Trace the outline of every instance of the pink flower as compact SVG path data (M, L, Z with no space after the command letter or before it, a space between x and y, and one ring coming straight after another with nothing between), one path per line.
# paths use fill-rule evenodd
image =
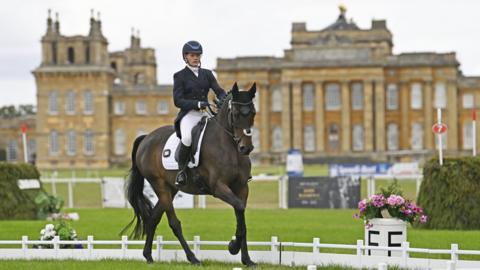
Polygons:
M377 195L377 194L370 196L370 200L373 206L377 208L380 208L384 206L385 204L385 199L383 195L381 194Z
M367 201L368 200L364 199L362 200L358 203L358 207L360 211L360 212L364 212L367 206Z
M387 200L387 203L392 206L399 206L405 203L405 200L400 196L392 194L392 196L391 194Z
M420 223L424 224L425 223L428 221L428 217L426 215L422 215L420 218Z
M355 213L353 216L353 218L358 219L360 217L358 213Z

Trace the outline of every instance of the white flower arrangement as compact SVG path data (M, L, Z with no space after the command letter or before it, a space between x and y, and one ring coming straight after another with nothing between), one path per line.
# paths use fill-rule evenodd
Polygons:
M47 224L45 227L45 229L42 229L40 232L40 240L52 240L56 234L55 227L53 224Z

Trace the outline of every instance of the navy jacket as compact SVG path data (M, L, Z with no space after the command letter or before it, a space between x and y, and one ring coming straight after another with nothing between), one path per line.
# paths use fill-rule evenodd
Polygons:
M174 74L173 95L175 107L181 108L175 120L175 129L177 137L181 138L180 127L180 121L189 111L194 109L198 110L198 102L203 101L208 102L208 93L210 89L213 89L218 99L223 99L226 95L225 91L220 87L216 79L210 70L201 68L199 68L199 74L198 78L188 67L186 67Z

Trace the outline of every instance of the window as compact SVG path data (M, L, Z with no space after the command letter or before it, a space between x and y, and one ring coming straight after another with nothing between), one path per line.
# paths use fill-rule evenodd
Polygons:
M169 113L169 106L167 101L163 100L162 100L158 102L157 107L157 112L158 114L162 114L164 115Z
M472 122L468 122L465 122L463 126L463 149L467 150L469 149L473 149L473 131Z
M84 93L84 113L87 114L92 114L94 109L93 106L93 94L91 90L86 90Z
M333 123L328 126L328 145L331 150L338 150L339 146L339 129L337 124L335 123Z
M11 139L10 141L9 139L7 150L7 161L12 161L17 160L17 141L13 139Z
M115 70L116 73L117 71L117 63L114 61L113 60L110 64L110 67Z
M388 84L387 89L386 97L387 101L387 110L396 110L399 108L398 103L398 89L396 84Z
M31 154L36 153L36 140L34 139L30 139L28 143L28 154Z
M89 130L87 130L84 135L84 152L89 155L93 154L95 149L94 146L94 136L93 131Z
M398 125L394 123L390 123L387 127L387 149L390 150L398 150L399 148L399 134Z
M138 73L134 75L134 84L137 85L141 85L145 84L145 75L142 73Z
M260 152L260 146L261 148L260 140L260 136L259 129L256 127L252 127L251 132L252 130L252 143L254 147L254 152Z
M114 104L114 114L117 115L123 115L125 112L125 102L121 101L115 101Z
M463 108L474 108L474 95L472 94L464 94L462 100L463 98Z
M272 89L271 99L272 101L272 112L281 112L282 108L282 93L280 88L278 87L276 87Z
M76 135L75 131L71 130L67 132L67 154L70 155L75 155L76 153Z
M88 65L90 62L90 48L88 45L85 49L85 61Z
M136 114L140 115L144 115L148 112L147 111L146 105L144 101L137 101L136 104Z
M420 83L413 83L411 86L411 108L414 109L421 109L422 107L422 87Z
M446 108L446 87L444 83L439 82L435 84L435 108Z
M314 152L315 150L315 130L313 126L312 125L308 125L304 127L304 150L307 152Z
M445 132L440 135L442 144L442 149L446 149L447 143L447 133ZM436 144L436 148L438 151L439 147L439 143L438 136L436 133L435 138Z
M54 130L55 131L51 131L49 137L49 152L51 155L58 154L59 152L59 145L58 136L58 132Z
M314 88L313 84L309 83L303 85L303 110L306 111L313 111L314 109L315 96L314 93Z
M277 126L273 128L272 137L272 150L277 152L282 150L283 147L282 128Z
M48 95L48 113L51 114L58 114L58 95L57 91L50 91Z
M74 91L71 90L67 92L66 97L66 105L65 103L66 109L66 113L69 114L74 114L75 112L75 95Z
M353 83L351 87L352 95L352 103L351 105L353 110L362 110L363 108L363 100L364 96L363 91L363 84L361 83Z
M326 110L339 110L341 106L341 103L340 88L339 84L334 83L330 83L326 85L326 95L325 99L326 105Z
M355 124L354 126L353 124L352 136L353 134L352 146L352 150L355 151L360 151L364 150L364 135L363 126L360 124Z
M75 60L74 48L72 47L68 47L67 52L67 63L70 64L74 64Z
M121 155L125 154L125 133L123 129L117 129L115 130L114 141L115 139L114 146L114 153L117 155Z
M418 123L418 122L412 124L411 135L411 146L412 150L419 150L423 149L423 127L422 123Z

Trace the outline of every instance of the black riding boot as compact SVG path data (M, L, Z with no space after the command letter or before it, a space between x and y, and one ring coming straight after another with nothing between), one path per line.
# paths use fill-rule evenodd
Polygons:
M187 184L188 174L188 165L191 146L185 146L182 142L180 148L179 153L179 161L178 159L179 170L180 170L177 175L175 185L178 187L183 186Z

